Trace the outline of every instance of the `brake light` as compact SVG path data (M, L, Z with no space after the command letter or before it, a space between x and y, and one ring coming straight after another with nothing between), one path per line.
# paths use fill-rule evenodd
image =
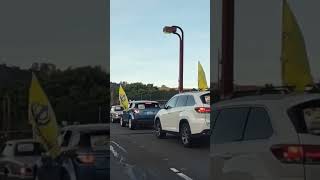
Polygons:
M195 110L199 113L210 113L211 112L211 108L209 107L196 107Z
M320 163L320 146L318 145L276 145L271 147L271 150L275 157L284 163L294 163L309 164Z
M27 167L21 167L20 170L20 175L23 176L31 176L32 174L32 169Z
M139 109L134 109L134 113L138 114L139 113Z
M94 164L95 160L95 157L93 155L89 154L81 154L83 155L78 155L77 158L78 162L85 164Z

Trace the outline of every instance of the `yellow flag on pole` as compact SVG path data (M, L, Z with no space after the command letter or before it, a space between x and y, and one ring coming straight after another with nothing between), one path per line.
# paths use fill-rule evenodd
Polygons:
M313 81L312 76L310 70L308 58L307 54L304 40L303 35L295 17L286 0L283 0L282 32L282 50L281 54L282 74L282 81L283 85L288 86L294 86L296 91L303 91L306 85L313 85Z
M123 110L127 110L129 105L128 99L124 90L120 84L119 91L119 97L120 105L125 109Z
M51 157L56 158L60 153L60 148L58 142L58 126L56 120L55 114L48 99L39 82L35 74L32 73L32 77L31 84L29 91L29 120L33 127L34 138L44 145L46 149Z
M201 64L200 63L199 61L198 63L198 89L201 91L207 90L208 88L206 78L205 73Z

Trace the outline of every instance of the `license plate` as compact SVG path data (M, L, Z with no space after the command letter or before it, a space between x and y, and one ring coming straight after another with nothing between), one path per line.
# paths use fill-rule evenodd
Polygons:
M146 115L153 115L154 113L150 111L146 112Z

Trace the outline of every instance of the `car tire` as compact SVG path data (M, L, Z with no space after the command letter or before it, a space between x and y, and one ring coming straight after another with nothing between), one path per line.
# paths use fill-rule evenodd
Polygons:
M190 127L188 123L185 122L181 124L180 131L180 135L181 141L185 148L186 147L191 147L192 145L192 140Z
M120 121L120 125L121 127L125 127L126 125L124 121L123 122L123 118L121 118Z
M162 129L160 120L157 120L155 124L155 134L157 138L161 139L165 137L166 135L165 131L164 133Z
M135 125L133 121L131 120L133 119L129 119L128 125L129 129L134 130L135 129Z

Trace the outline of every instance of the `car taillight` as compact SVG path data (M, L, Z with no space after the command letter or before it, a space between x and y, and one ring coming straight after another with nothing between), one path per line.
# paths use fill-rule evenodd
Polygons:
M199 113L210 113L211 112L211 108L209 107L196 107L195 110Z
M21 167L20 170L20 175L23 176L31 176L32 174L32 169L28 167Z
M139 109L134 109L134 113L138 114L139 113Z
M275 157L284 163L297 163L312 164L316 163L319 164L320 162L320 145L276 145L271 147L271 150Z
M77 156L77 160L81 163L86 164L94 164L95 162L95 157L93 155L89 154L82 154Z

